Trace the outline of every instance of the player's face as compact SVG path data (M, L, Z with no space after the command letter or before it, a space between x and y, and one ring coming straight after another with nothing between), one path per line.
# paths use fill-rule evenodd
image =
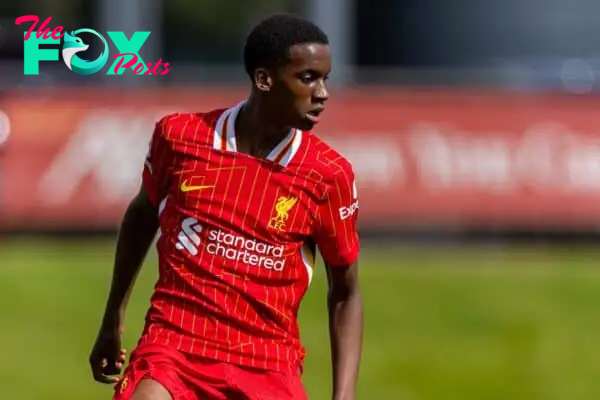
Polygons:
M309 131L319 120L329 95L326 85L326 81L331 70L331 59L329 46L321 44L305 44L293 46L290 51L290 63L280 68L273 86L272 98L282 123L290 127Z

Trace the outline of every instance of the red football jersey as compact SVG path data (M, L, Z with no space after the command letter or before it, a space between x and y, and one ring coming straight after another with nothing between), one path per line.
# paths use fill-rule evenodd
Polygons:
M164 344L197 356L258 368L284 370L301 367L305 351L300 341L297 317L300 303L311 282L317 247L326 262L334 267L354 264L359 252L359 241L356 226L358 203L354 172L347 160L310 132L292 130L264 160L236 151L235 120L241 104L232 108L205 113L168 115L157 123L144 168L143 183L152 201L158 206L160 217L160 236L157 243L159 259L159 276L140 343Z

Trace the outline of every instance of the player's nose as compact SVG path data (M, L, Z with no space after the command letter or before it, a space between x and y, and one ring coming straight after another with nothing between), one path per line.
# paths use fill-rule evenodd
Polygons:
M313 95L314 100L318 102L324 102L328 100L329 96L329 92L324 82L323 82L318 85L315 88Z

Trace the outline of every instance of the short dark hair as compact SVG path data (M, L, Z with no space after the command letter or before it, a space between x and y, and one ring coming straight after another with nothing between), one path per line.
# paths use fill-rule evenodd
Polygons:
M243 53L244 67L251 80L255 70L260 67L273 68L283 65L289 60L289 51L294 45L312 43L329 45L329 40L326 34L315 24L308 20L289 14L276 14L262 21L254 27L247 37Z

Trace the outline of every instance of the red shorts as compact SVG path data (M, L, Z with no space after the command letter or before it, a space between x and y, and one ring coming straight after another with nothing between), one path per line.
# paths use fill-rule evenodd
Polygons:
M308 400L300 375L254 369L192 357L167 347L158 345L140 345L132 354L131 359L120 381L115 387L115 394L112 400L127 400L131 398L138 384L144 379L148 378L156 381L167 389L174 400L293 400Z

